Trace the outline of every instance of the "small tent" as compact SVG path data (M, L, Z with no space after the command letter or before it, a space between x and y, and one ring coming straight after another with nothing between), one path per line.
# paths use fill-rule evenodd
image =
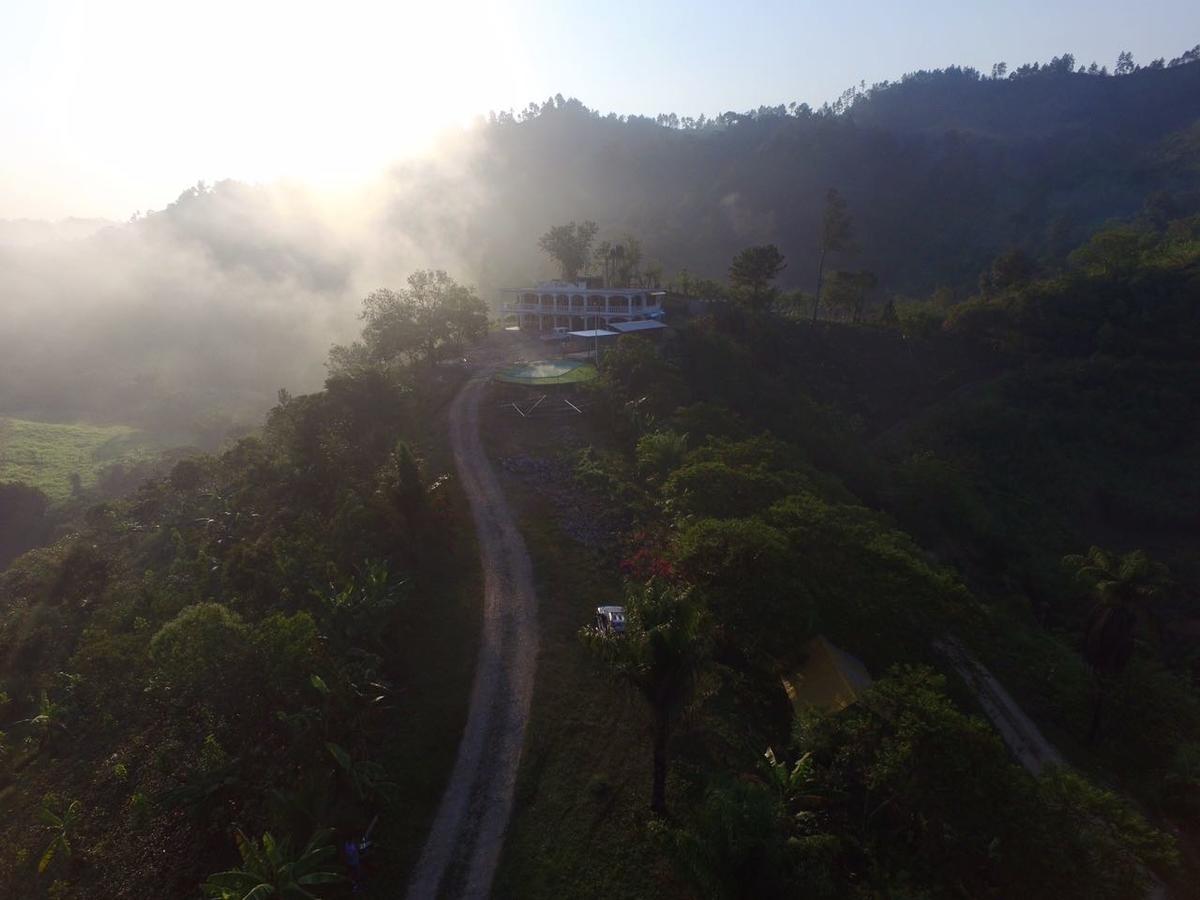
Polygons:
M796 711L814 708L832 712L839 711L854 703L871 684L872 680L864 664L857 658L835 646L823 636L817 636L805 648L805 660L796 670L781 679L786 693Z

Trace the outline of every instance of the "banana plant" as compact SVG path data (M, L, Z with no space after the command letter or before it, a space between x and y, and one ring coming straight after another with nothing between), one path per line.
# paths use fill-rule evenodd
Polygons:
M55 857L61 853L69 859L72 855L71 835L80 812L80 800L71 801L60 813L51 808L51 802L47 799L39 813L39 820L52 829L52 839L38 862L38 874L44 873Z
M52 735L57 732L64 732L68 730L63 721L65 711L61 705L52 700L44 689L41 693L36 715L20 721L16 724L29 726L38 736L38 749L44 748L49 742Z
M359 799L364 800L377 796L386 800L391 799L395 784L388 780L385 768L379 763L366 759L355 759L341 746L331 742L326 744L327 749L336 761Z
M803 753L790 768L785 760L779 759L772 748L768 747L764 754L761 768L768 784L787 807L798 811L798 817L802 817L803 813L826 805L827 797L815 792L815 763L810 752Z
M340 873L329 870L329 862L336 857L336 850L330 842L332 829L315 832L300 854L294 857L288 840L278 841L267 831L260 841L248 837L239 829L236 834L239 853L242 859L242 867L211 875L202 888L204 896L218 900L267 900L271 898L304 898L318 900L318 896L308 889L318 885L343 883L347 880Z

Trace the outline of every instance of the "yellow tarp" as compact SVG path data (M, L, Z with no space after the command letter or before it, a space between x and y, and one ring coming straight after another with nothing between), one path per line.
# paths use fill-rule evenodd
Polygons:
M860 660L836 647L823 637L816 637L806 647L806 660L796 671L785 676L781 680L788 697L797 712L813 707L831 712L840 711L855 702L873 680Z

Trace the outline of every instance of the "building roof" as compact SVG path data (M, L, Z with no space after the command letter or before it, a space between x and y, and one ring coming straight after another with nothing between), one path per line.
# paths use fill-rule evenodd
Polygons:
M611 287L589 286L585 279L578 282L567 282L555 281L541 282L532 287L516 288L502 288L500 293L513 294L549 294L595 296L630 296L642 295L653 298L661 298L667 293L662 290L643 287Z
M595 338L614 336L619 332L601 329L593 329L591 330L585 330L568 332L573 337L592 339Z
M663 329L668 327L664 322L654 319L617 323L610 323L609 327L621 333L627 333Z

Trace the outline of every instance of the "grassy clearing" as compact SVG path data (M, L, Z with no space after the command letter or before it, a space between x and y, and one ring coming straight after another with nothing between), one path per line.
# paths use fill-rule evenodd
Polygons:
M577 640L578 629L589 622L597 605L620 601L621 581L616 566L566 536L557 524L555 509L528 484L500 471L505 491L515 508L532 560L538 594L541 641L533 706L518 782L515 810L493 891L496 897L544 898L577 897L636 898L663 895L664 866L646 832L652 756L642 701L611 680ZM501 455L518 453L542 455L555 451L554 432L541 424L528 427L493 411L485 420L484 435L494 465Z
M598 376L598 371L591 363L560 359L532 363L511 368L496 375L495 380L502 382L540 387L555 385L577 384L593 380Z
M115 463L133 463L151 459L163 448L143 432L123 425L104 426L55 424L0 417L0 481L16 481L39 488L55 503L66 501L71 495L71 474L78 474L84 488L94 485L102 469Z
M518 783L516 808L494 890L496 897L546 898L573 897L629 898L655 896L656 855L645 834L650 783L650 747L641 700L610 680L577 640L577 630L590 619L596 605L620 601L620 580L559 532L548 509L539 509L535 498L511 492L521 507L521 529L528 543L536 575L542 640L532 712Z

